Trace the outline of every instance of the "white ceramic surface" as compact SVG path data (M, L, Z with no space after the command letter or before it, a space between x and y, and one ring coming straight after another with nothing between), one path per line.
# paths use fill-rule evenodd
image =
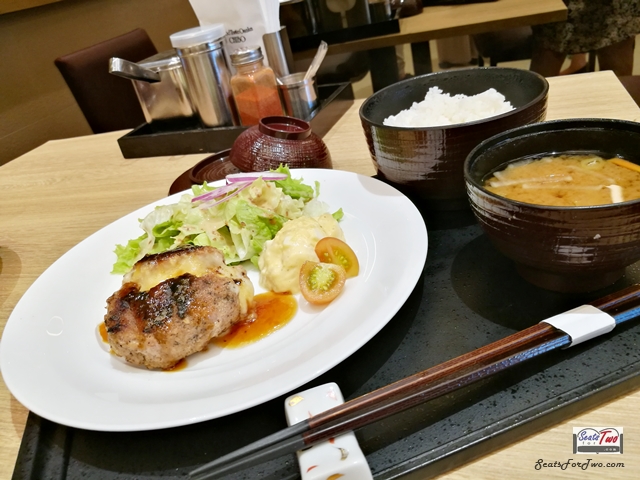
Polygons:
M150 371L131 366L108 352L109 348L99 337L98 326L103 320L107 298L121 285L121 277L109 274L115 257L112 253L115 245L140 235L138 220L157 205L176 202L180 194L168 197L138 210L103 228L67 252L38 278L18 303L7 322L0 351L0 367L4 380L12 394L31 411L54 422L75 427L103 431L138 431L192 424L240 411L285 394L332 368L362 346L388 322L404 303L419 279L427 254L427 231L420 213L406 197L388 185L369 177L335 170L303 169L292 171L295 178L303 177L306 184L320 183L320 199L328 203L333 211L341 207L346 214L341 223L347 240L358 256L361 267L359 276L348 281L340 297L324 308L313 307L299 297L299 308L294 320L265 339L240 349L222 349L212 346L205 352L189 356L187 368L173 372ZM258 273L250 264L247 269L258 293Z
M298 459L302 480L325 480L329 479L358 480L372 480L372 474L364 455L353 432L348 432L303 450L297 452ZM345 402L340 389L336 383L327 383L289 396L284 402L286 418L289 425L293 425Z

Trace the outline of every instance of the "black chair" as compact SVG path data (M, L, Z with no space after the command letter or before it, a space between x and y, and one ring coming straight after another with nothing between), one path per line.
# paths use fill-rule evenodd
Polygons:
M145 30L139 28L130 32L58 58L54 62L61 73L94 133L100 133L137 127L146 121L131 81L109 74L108 65L110 57L118 57L134 62L138 62L157 53L156 48Z
M488 58L491 66L497 66L498 63L505 62L530 59L532 54L533 38L531 27L520 27L497 31L471 35L479 54L479 66L484 66L484 58Z

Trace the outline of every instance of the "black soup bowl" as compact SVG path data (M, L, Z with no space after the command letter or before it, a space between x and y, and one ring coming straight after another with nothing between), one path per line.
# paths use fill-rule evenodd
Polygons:
M492 137L473 149L465 161L464 170L467 191L472 210L487 236L498 250L515 262L519 274L530 283L549 290L564 292L590 292L609 286L622 277L626 267L640 260L640 200L592 206L564 207L539 205L511 200L488 191L482 186L494 171L501 170L513 161L526 157L562 153L595 153L607 158L617 156L640 165L640 123L619 120L591 119L572 119L546 122L520 127Z
M459 69L428 74L407 79L384 88L373 94L362 104L359 114L371 157L379 177L430 209L437 210L455 210L468 208L463 173L463 164L468 153L482 141L506 130L544 120L546 116L548 92L548 83L542 76L527 70L495 67ZM411 107L414 102L422 102L430 87L439 87L445 94L473 96L493 88L515 107L511 111L481 120L445 126L423 127L400 127L383 125L384 119Z

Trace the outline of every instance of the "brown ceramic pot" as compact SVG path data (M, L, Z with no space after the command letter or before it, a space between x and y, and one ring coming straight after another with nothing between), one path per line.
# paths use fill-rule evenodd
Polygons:
M463 167L464 161L469 152L482 141L508 129L545 120L549 83L537 73L519 69L489 67L460 69L434 73L408 79L389 86L375 93L364 102L360 110L360 117L371 156L379 176L405 193L417 199L429 208L440 210L455 210L468 207L464 183ZM476 95L492 88L504 95L514 108L512 111L483 120L449 126L416 128L384 126L384 119L410 107L413 103L422 101L430 87L438 87L448 94Z
M465 163L465 178L471 207L481 226L496 248L514 261L521 276L533 284L551 290L565 292L583 292L594 291L612 284L622 276L626 267L640 260L640 200L586 207L557 207L529 204L508 199L489 192L482 184L493 171L502 169L508 163L527 156L563 152L596 152L606 157L619 156L640 165L640 124L618 120L576 119L540 123L507 131L482 143L470 153Z
M309 123L303 120L291 117L279 116L261 118L258 125L249 128L239 135L232 146L229 159L239 169L246 172L265 171L277 168L281 163L293 168L332 168L332 164L330 154L323 140L312 131Z
M224 179L227 175L241 172L228 160L230 149L228 149L207 157L200 161L192 168L184 172L173 182L169 190L170 195L189 189L192 185L205 183L205 181L210 183L219 180Z

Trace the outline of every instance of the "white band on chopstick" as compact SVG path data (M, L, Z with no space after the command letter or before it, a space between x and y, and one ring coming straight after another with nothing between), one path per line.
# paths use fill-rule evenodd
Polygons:
M573 346L613 330L616 323L613 317L599 309L591 305L583 305L576 308L552 317L541 322L547 323L569 335L572 341L569 346Z

